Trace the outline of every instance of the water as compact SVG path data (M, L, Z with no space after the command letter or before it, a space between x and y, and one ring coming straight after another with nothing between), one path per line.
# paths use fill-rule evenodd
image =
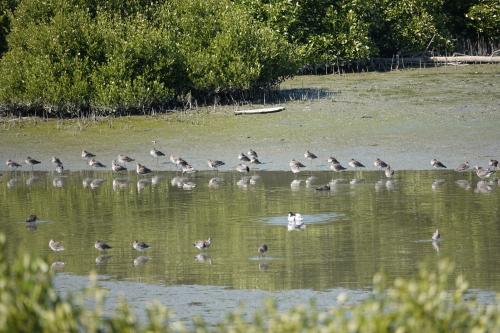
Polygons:
M301 173L295 178L290 172L274 171L250 173L248 177L232 172L198 172L183 179L175 172L161 172L152 177L137 177L134 172L119 176L106 172L80 171L59 176L49 172L6 172L0 179L0 231L8 235L7 255L11 260L19 252L29 252L44 257L58 269L56 284L62 292L85 286L89 272L96 271L102 284L111 291L112 299L108 304L111 309L122 294L138 309L143 308L144 302L156 298L178 312L181 319L200 314L216 322L241 301L253 308L258 307L266 297L276 297L284 308L316 297L321 305L335 305L335 296L346 291L355 301L368 296L374 274L383 270L390 279L414 276L420 262L434 262L446 256L456 263L457 271L465 276L473 290L485 300L500 289L500 191L494 183L480 182L474 174L448 171L398 171L393 181L376 171L334 173L328 172ZM287 231L287 215L289 211L302 213L306 226L305 230ZM208 251L199 252L191 243L209 237L214 241ZM47 246L51 238L63 241L66 251L54 254ZM106 254L100 254L93 246L98 238L114 247ZM152 249L138 253L130 244L136 239L150 244ZM32 213L39 216L39 222L28 227L24 221ZM257 247L265 242L270 248L265 257L259 257ZM430 239L436 227L441 231L442 241L434 244ZM331 184L331 191L315 191L316 186ZM192 190L181 185L189 181L197 185ZM218 176L219 182L209 181Z

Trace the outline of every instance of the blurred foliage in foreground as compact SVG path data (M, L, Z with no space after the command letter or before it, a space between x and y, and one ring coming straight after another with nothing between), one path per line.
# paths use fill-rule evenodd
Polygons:
M330 310L320 309L313 305L297 307L285 312L278 312L276 304L270 302L250 320L242 311L229 314L225 320L211 327L199 318L193 318L192 328L169 320L169 311L157 303L147 308L147 320L140 323L126 303L122 302L111 316L103 316L104 291L96 286L95 281L85 290L63 298L55 291L50 268L43 260L20 255L13 264L8 264L5 255L5 237L0 234L0 331L5 332L321 332L500 332L500 304L480 305L473 301L463 299L468 285L459 275L450 291L448 288L453 265L443 260L432 270L422 267L416 277L408 281L399 278L391 285L387 285L382 275L375 275L373 296L359 304L347 305L347 298L340 295L337 301L340 305ZM92 306L82 305L90 300Z

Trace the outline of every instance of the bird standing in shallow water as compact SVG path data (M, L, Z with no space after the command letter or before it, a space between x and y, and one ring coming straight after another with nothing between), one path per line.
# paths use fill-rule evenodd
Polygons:
M96 160L92 158L89 162L88 161L89 166L96 168L103 168L107 166L105 165L99 161Z
M389 165L385 168L384 172L386 177L388 178L392 178L394 175L394 171Z
M57 252L63 251L65 249L61 242L57 241L51 239L49 242L49 247L52 251Z
M251 159L252 157L257 159L258 157L258 156L257 152L252 149L249 149L248 154L248 155Z
M136 172L139 175L144 175L152 172L151 169L150 169L143 165L139 163L137 163Z
M483 179L488 178L494 173L495 173L495 170L487 169L485 169L479 166L475 166L476 174L479 178Z
M193 243L193 246L200 250L206 249L210 247L211 245L211 239L210 237L206 240L199 240Z
M354 159L352 159L347 163L353 168L363 168L366 166L364 165L360 162Z
M246 155L243 153L241 153L238 155L238 159L243 162L249 162L250 160L250 158Z
M117 172L126 171L127 169L127 168L119 164L118 164L116 160L113 160L112 163L112 170L113 172Z
M6 164L7 166L12 169L16 169L22 167L22 165L10 159L6 162Z
M208 161L207 159L207 163L210 168L218 171L218 168L226 164L225 163L225 162L218 160L213 160L209 159Z
M383 161L379 158L377 158L373 163L373 165L377 168L381 169L385 169L388 165L387 163Z
M470 166L468 161L465 161L465 162L458 165L455 169L455 171L460 172L462 172L468 170Z
M250 170L248 166L244 164L238 164L236 167L236 171L240 172L241 173L248 173Z
M140 242L136 240L132 243L132 246L135 250L140 251L144 251L150 248L150 245L149 245L144 242Z
M432 240L435 241L439 241L441 237L441 236L438 229L436 229L432 236Z
M305 168L306 166L300 162L294 159L292 159L289 163L289 165L291 169L292 173L296 174L300 172L301 170L301 168Z
M26 163L27 164L31 166L32 169L32 171L34 166L41 163L41 162L28 156L25 161Z
M333 163L330 165L330 169L336 172L339 172L342 171L347 169L339 163Z
M310 160L312 165L312 161L317 158L317 157L318 156L313 153L307 150L306 151L304 154L304 157Z
M435 168L447 168L444 164L436 159L432 159L430 162L431 166Z
M489 164L490 167L497 168L498 166L498 162L499 164L498 160L492 159L490 159Z
M119 162L124 164L127 163L135 161L136 160L128 156L123 154L119 154L118 156L118 160Z
M92 153L85 150L83 150L81 154L81 156L82 158L87 160L92 158L96 156L96 155Z
M37 220L37 216L34 214L32 214L24 221L28 223L36 222Z
M268 246L266 244L262 244L260 247L259 245L258 252L260 256L264 256L265 254L268 250Z
M95 243L95 248L99 251L105 251L112 248L112 247L105 243L99 240L98 239Z

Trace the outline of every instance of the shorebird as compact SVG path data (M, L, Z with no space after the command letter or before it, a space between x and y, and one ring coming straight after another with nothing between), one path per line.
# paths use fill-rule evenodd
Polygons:
M318 156L313 153L307 150L306 151L303 156L311 161L311 164L313 160L317 158L317 157Z
M329 163L333 163L337 164L341 163L335 158L336 157L330 156L327 161Z
M64 247L61 242L57 241L51 239L49 242L49 247L52 251L57 252L63 251L64 249Z
M90 166L96 168L103 168L107 166L101 163L101 162L96 160L92 158L93 159L90 159L88 163L89 165Z
M333 163L330 165L330 169L336 172L339 172L342 171L347 169L339 163Z
M465 162L458 165L455 169L455 171L460 172L462 172L468 170L470 166L468 161L465 161Z
M289 163L289 165L291 169L292 173L296 174L299 173L301 168L305 168L306 166L300 162L294 159L292 159Z
M82 158L87 160L92 158L96 156L96 155L92 153L85 150L83 150L81 154L81 156Z
M26 223L30 223L38 221L37 220L37 216L35 214L31 214L25 221Z
M438 229L436 229L432 236L432 240L435 241L439 241L441 237L441 236Z
M207 162L209 167L212 169L218 170L218 168L226 164L225 163L225 162L218 160L213 160L209 159Z
M316 188L314 189L317 191L330 191L331 188L330 185L327 184Z
M126 171L127 169L127 168L119 164L118 164L116 160L113 160L112 163L112 171L117 172Z
M381 169L385 169L388 165L387 163L383 161L379 158L377 158L373 163L373 165L377 168Z
M353 168L363 168L366 166L364 165L360 162L354 159L351 159L348 163L348 165L352 167Z
M498 165L499 161L494 159L490 159L489 164L489 166L496 168L498 167Z
M64 166L63 165L62 161L58 158L54 156L53 156L51 160L51 161L56 167L60 166Z
M98 239L95 243L95 248L99 251L105 251L112 248L112 247L105 243L99 240Z
M159 150L155 149L157 148L152 148L150 151L150 155L154 158L156 158L157 162L160 157L165 156L165 154Z
M494 170L489 169L485 169L479 166L475 166L476 174L479 178L483 179L488 178L496 171Z
M132 243L132 247L136 250L139 251L143 251L149 249L150 247L151 246L143 242L140 242L136 240Z
M139 163L137 163L136 172L139 175L144 175L152 172L151 169L150 169L143 165Z
M34 159L29 156L28 156L25 161L25 163L31 166L32 169L32 171L34 166L41 163L40 161Z
M238 164L235 169L237 169L235 170L241 173L248 173L250 170L248 166L244 164Z
M266 244L262 244L260 247L259 245L258 252L260 256L264 256L265 254L268 250L268 246Z
M430 162L431 166L435 168L447 168L444 164L436 159L432 159Z
M192 173L196 172L192 165L191 165L186 162L187 163L184 163L180 164L182 174L187 173Z
M240 153L238 156L238 159L243 162L250 162L250 158L246 155L244 153Z
M210 237L206 240L198 240L193 243L193 246L200 250L202 250L210 247L211 243L211 239Z
M7 166L12 169L16 169L22 167L22 165L10 159L6 162L6 164Z
M394 175L394 171L389 165L385 168L384 172L386 177L388 178L392 178Z
M253 164L257 165L262 164L263 164L263 163L259 161L257 157L252 156L250 160L250 163Z
M301 214L297 213L289 212L288 215L288 227L287 227L289 231L296 230L303 230L305 227Z
M118 157L117 156L119 162L124 164L127 163L135 161L136 160L128 156L123 154L119 154Z
M254 157L255 158L256 158L257 160L258 156L257 152L252 149L249 149L249 151L247 153L250 158Z

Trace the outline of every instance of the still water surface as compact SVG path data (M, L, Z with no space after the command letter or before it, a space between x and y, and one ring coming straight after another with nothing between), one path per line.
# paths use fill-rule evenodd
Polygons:
M161 172L152 177L138 177L133 173L118 175L107 172L80 171L59 175L48 172L6 172L0 179L0 230L8 236L7 253L12 260L18 252L29 252L46 258L50 263L61 262L55 283L63 292L85 287L88 273L95 270L104 286L117 295L124 295L138 308L142 308L145 301L156 299L171 307L184 319L195 314L218 320L241 301L256 307L267 297L276 297L284 307L316 298L321 305L335 305L335 295L347 291L354 300L368 296L374 274L383 270L390 279L413 276L421 261L433 262L446 256L456 263L456 272L464 275L475 291L489 295L500 290L500 191L493 182L480 182L474 174L445 171L399 171L393 180L387 180L380 171L334 173L328 172L301 173L296 178L289 172L273 171L250 173L248 177L232 172L199 172L185 178L173 172ZM287 211L300 212L304 217L306 230L288 231ZM212 237L212 247L202 253L192 246L193 241ZM59 253L51 252L47 244L51 238L63 241L66 251ZM100 254L93 246L98 238L114 247L106 254ZM130 244L136 239L150 244L152 249L139 253ZM258 256L257 247L265 242L270 249L264 258ZM24 220L34 212L41 221L28 227ZM438 243L430 242L431 235L438 226L443 240ZM331 191L316 191L317 186L331 184ZM197 187L183 186L184 182L193 182Z

